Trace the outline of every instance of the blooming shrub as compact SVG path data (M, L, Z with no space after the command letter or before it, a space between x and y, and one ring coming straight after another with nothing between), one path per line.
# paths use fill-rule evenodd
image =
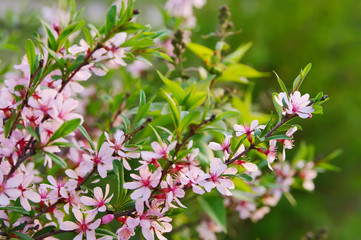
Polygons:
M286 150L294 147L293 135L302 128L293 121L297 119L307 119L322 112L322 104L328 97L320 93L313 98L300 92L300 87L312 65L307 65L295 80L290 90L276 74L282 92L271 95L276 114L255 112L256 105L251 102L252 79L268 75L240 62L250 45L245 43L229 54L230 46L225 42L228 36L234 34L229 8L221 7L219 16L220 28L210 35L219 39L214 50L190 41L191 29L196 25L192 7L202 8L206 1L189 1L167 0L164 16L168 29L156 31L135 22L138 12L131 1L118 1L107 13L105 24L99 27L88 24L81 18L81 12L77 12L73 0L69 4L69 11L58 17L43 22L45 36L39 35L26 41L26 53L20 64L14 66L14 72L7 73L0 95L0 234L6 238L35 239L73 238L78 239L128 239L137 233L147 239L166 239L164 235L172 231L172 220L184 211L193 212L200 225L194 228L202 239L216 239L215 233L227 230L226 220L227 208L237 211L241 219L259 220L285 195L293 202L290 187L301 188L312 191L315 187L313 181L319 171L324 170L329 158L313 161L312 148L301 143L293 160L286 157ZM185 56L187 48L203 61L202 65L188 66ZM178 226L187 225L186 219L179 218Z

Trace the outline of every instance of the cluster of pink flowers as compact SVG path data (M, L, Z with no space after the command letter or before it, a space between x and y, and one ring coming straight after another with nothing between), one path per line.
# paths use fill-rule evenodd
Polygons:
M188 136L182 140L182 135L152 142L149 146L130 145L129 141L135 133L145 127L144 124L133 132L123 131L116 127L104 134L103 142L94 143L82 132L88 142L83 141L74 129L66 134L59 133L66 124L77 119L81 125L85 119L77 110L77 106L81 103L79 97L85 90L81 83L94 75L102 77L108 72L104 66L109 68L126 67L124 59L130 48L121 47L128 37L125 31L99 38L96 32L90 32L95 42L94 46L82 39L77 44L60 46L56 53L56 58L66 61L69 66L60 68L55 58L38 60L38 70L31 70L31 59L24 55L21 64L14 66L19 71L8 74L0 91L0 207L8 207L0 211L0 218L7 227L19 227L18 231L24 234L33 234L47 226L54 226L60 232L73 232L75 240L88 239L96 239L99 227L115 220L121 223L116 232L117 239L126 240L133 236L136 228L140 228L145 240L166 239L163 235L172 230L170 211L187 208L184 199L187 192L202 195L212 191L225 197L225 204L238 211L241 219L260 220L278 202L284 192L288 192L296 177L302 180L303 187L308 190L314 190L313 179L318 175L312 162L301 161L295 167L283 161L273 164L278 155L277 143L283 146L283 160L286 159L285 149L293 149L293 135L298 127L291 127L283 134L287 137L270 139L259 135L267 127L254 120L250 124L234 125L235 135L226 134L222 143L210 142L208 147L216 153L202 167L199 161L201 151ZM282 108L282 112L285 117L297 115L302 118L309 118L314 110L311 105L308 94L302 95L297 90L289 96L284 92L277 95L275 100ZM194 25L193 7L201 8L206 0L168 0L165 7L171 15L183 18L190 27ZM95 184L101 181L107 181L114 173L113 168L116 164L121 166L127 177L132 177L132 181L125 182L121 187L128 190L129 195L124 194L124 199L112 205L115 198L112 190L114 186L112 182L89 188L88 183ZM247 153L254 149L263 155L270 169L274 171L276 187L263 187L261 180L262 173L254 161L247 158ZM221 231L221 227L207 218L197 229L202 239L216 239L215 233ZM245 175L251 177L252 181L245 181L251 191L240 198L239 191L232 180ZM57 38L62 30L60 19L55 19L51 30ZM45 177L33 166L42 160L45 170L55 170ZM26 214L15 221L10 221L12 211L17 210L21 206ZM145 66L136 61L132 66L136 77L140 75ZM134 201L134 208L130 207L123 212L117 206ZM55 163L64 169L65 176L57 176ZM85 59L68 73L66 68L81 59ZM46 47L35 52L51 57ZM97 238L103 240L113 239L114 235ZM41 216L46 220L40 221Z

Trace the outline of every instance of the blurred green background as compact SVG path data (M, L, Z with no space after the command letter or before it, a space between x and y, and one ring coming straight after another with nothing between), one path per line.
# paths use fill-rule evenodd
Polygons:
M359 158L361 154L361 142L359 124L361 117L361 86L360 82L361 71L361 1L351 0L287 0L207 0L207 4L204 8L195 10L198 20L197 31L193 34L192 41L212 47L216 39L203 39L199 37L215 30L218 22L217 16L219 7L225 4L230 6L236 29L241 28L243 33L228 38L233 48L244 42L252 41L254 45L242 61L262 71L276 71L289 87L301 68L311 61L313 67L300 91L314 96L321 90L331 98L324 106L324 116L317 115L311 120L301 121L304 131L296 136L296 140L304 139L316 146L316 153L326 155L336 149L343 148L343 154L332 162L342 169L338 172L328 172L320 175L316 180L316 189L313 193L294 191L293 194L297 201L297 206L291 206L285 198L262 220L256 224L231 218L228 239L300 239L309 231L314 232L324 227L328 229L329 239L361 239L361 164ZM1 0L0 35L1 70L11 58L18 62L23 51L15 46L24 45L25 39L31 37L32 32L37 31L39 24L36 14L29 14L31 9L36 10L45 5L52 6L55 1L16 1ZM76 1L81 5L86 6L85 13L94 21L101 21L111 1L102 2L94 1ZM255 101L265 101L262 92L279 91L275 77L256 80ZM138 0L138 6L147 19L156 24L161 22L157 8L149 8L149 3L162 8L162 0L152 1ZM5 51L1 48L12 46L15 52ZM6 14L7 9L14 9L18 14Z

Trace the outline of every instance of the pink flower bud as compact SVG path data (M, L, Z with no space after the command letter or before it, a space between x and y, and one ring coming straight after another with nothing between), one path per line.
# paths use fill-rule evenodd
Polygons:
M114 219L114 215L112 214L107 214L101 218L101 224L104 225L109 223Z

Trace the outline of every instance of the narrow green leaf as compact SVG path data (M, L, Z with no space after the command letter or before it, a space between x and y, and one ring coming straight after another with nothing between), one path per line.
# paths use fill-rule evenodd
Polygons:
M85 25L85 22L83 20L76 23L70 25L61 32L57 40L57 47L56 51L58 51L68 39L70 35L79 30Z
M78 128L81 133L87 140L93 151L95 151L95 147L94 144L92 140L88 134L86 130L83 126L79 125Z
M37 237L53 230L57 227L54 226L49 226L45 227L35 233L33 237Z
M134 120L134 124L138 123L148 112L151 105L151 103L150 102L140 107L139 108Z
M119 115L122 117L123 121L124 129L125 133L129 133L130 131L130 124L131 126L129 119L125 116L122 114Z
M293 83L293 92L298 90L300 87L303 81L310 70L312 66L312 64L310 63L303 69L302 69L300 74L298 75Z
M23 233L19 232L14 232L14 233L19 239L24 240L35 240L33 238Z
M288 136L283 134L284 135L276 135L265 138L266 141L276 139L290 139L292 138Z
M55 154L47 152L44 153L49 156L52 160L53 161L58 165L63 168L66 168L67 166L66 162L61 158Z
M223 112L217 115L214 121L214 122L217 121L224 119L226 119L236 116L238 116L240 113L236 111L225 111L227 112Z
M249 66L244 64L236 63L238 64L233 64L226 68L226 70L222 72L222 75L217 79L220 81L226 81L224 82L230 81L235 82L246 83L249 81L244 78L253 78L264 77L269 76L269 73L261 72L260 72Z
M195 120L200 116L200 112L196 111L197 112L189 112L181 121L180 129L180 133L182 133L185 129L186 128L187 128L190 123Z
M111 231L104 229L100 228L96 228L95 231L97 234L98 235L103 237L104 236L111 236L114 240L118 239L118 236L114 233Z
M116 16L117 8L114 4L109 10L107 13L106 18L105 31L105 35L106 35L111 31L114 26L116 20Z
M156 51L152 53L153 56L167 60L170 62L173 62L173 59L171 57L164 53L162 52Z
M117 192L116 204L118 204L122 201L124 192L124 187L123 189L124 181L124 171L123 166L121 161L115 160L113 162L113 169L115 174L116 182L116 190L117 188L116 194Z
M31 136L32 136L33 138L34 136L38 143L42 142L40 140L40 136L38 132L34 131L29 125L27 128L26 126L26 129Z
M99 138L97 144L97 151L98 153L100 149L106 138L104 132L103 132L101 136Z
M36 56L34 42L33 44L32 40L28 39L26 42L25 48L26 54L30 69L30 73L33 74L35 71L34 67L35 63Z
M54 133L51 137L48 142L51 142L55 140L66 136L75 130L80 125L81 121L81 119L73 119L68 121L67 121L62 124Z
M82 30L85 36L86 41L89 45L91 50L92 49L93 49L94 44L93 43L93 37L92 37L90 32L88 28L86 27L85 26Z
M226 211L225 207L223 203L223 198L217 195L204 195L200 197L199 196L198 201L202 209L207 213L209 217L222 227L223 232L227 233Z
M289 96L288 93L287 89L284 83L275 71L272 72L275 74L279 84L283 92L284 92L288 95L286 96Z
M162 91L169 105L171 112L171 113L176 130L180 124L180 114L176 105L173 99L163 90Z
M0 210L8 210L10 211L19 213L23 215L30 215L30 212L26 211L23 207L17 206L7 206L3 207L0 207Z
M260 135L260 137L264 137L271 129L273 121L272 122L273 118L273 113L271 113L270 119L265 127L262 131Z
M282 107L276 102L275 98L278 97L278 93L272 93L272 100L275 108L278 115L278 122L280 122L282 118Z
M139 102L139 106L142 106L146 104L146 96L144 91L142 90L140 90Z
M179 104L181 104L185 96L185 93L181 86L176 82L170 80L164 76L161 72L157 71L157 72L161 79L170 91L175 98Z
M210 63L210 61L213 55L214 51L202 45L195 43L188 43L187 46L188 50L189 49L194 53L201 59L205 62L206 62L207 67Z
M238 47L235 51L225 57L224 60L227 62L231 62L236 63L240 62L240 61L244 55L249 49L253 44L252 42L248 42L248 43L243 44Z

